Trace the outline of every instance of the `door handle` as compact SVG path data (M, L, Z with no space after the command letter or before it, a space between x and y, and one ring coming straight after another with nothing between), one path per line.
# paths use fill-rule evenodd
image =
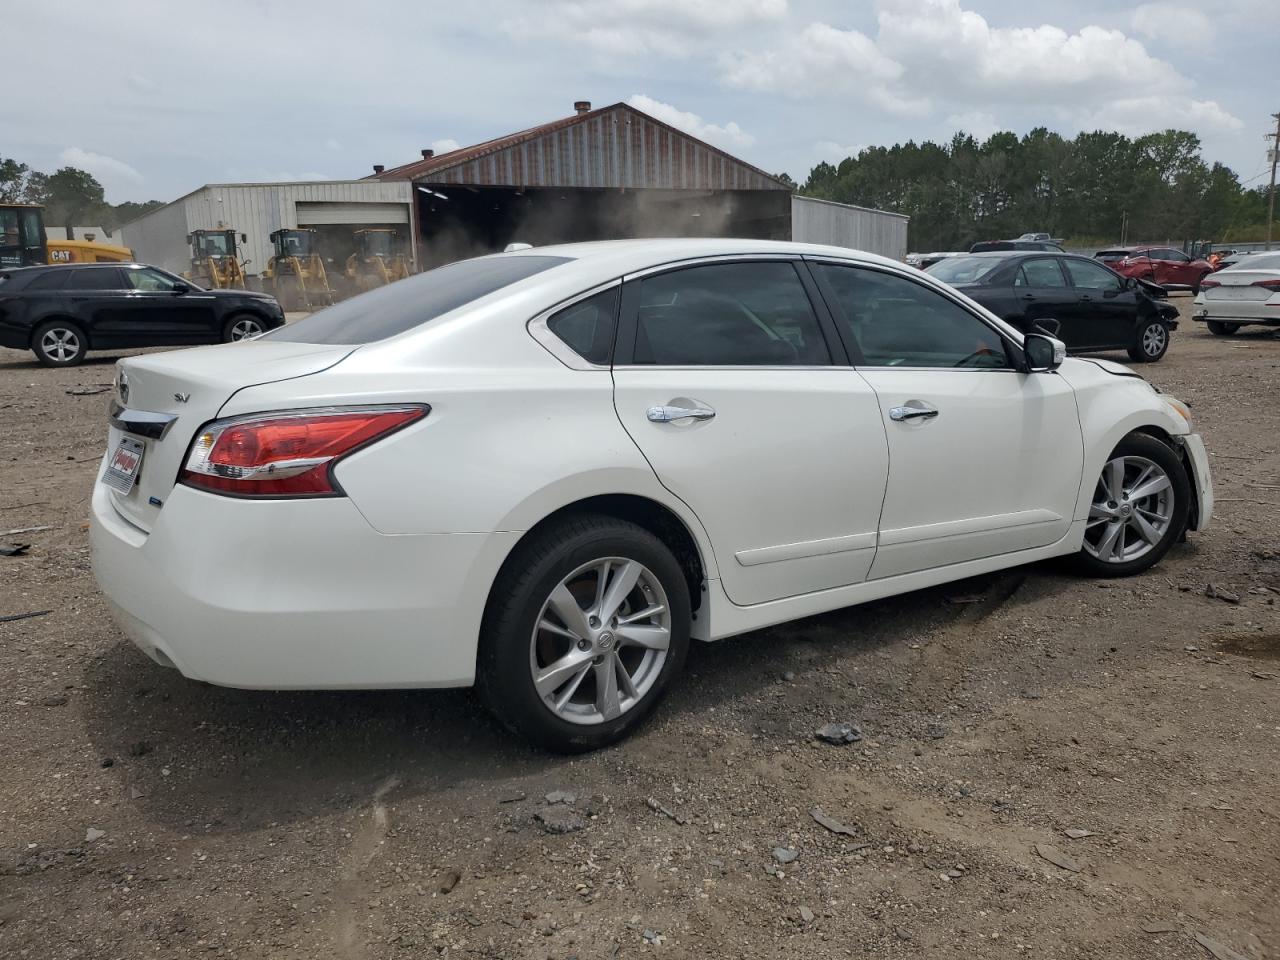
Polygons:
M1022 299L1027 300L1033 300L1037 299L1035 295L1030 293L1022 295Z
M667 405L649 407L646 414L648 421L656 423L669 423L689 419L700 421L708 421L716 416L715 410L703 404L681 398L677 398Z
M918 400L909 400L903 405L890 408L889 413L890 418L897 422L905 422L915 420L924 420L936 418L940 415L938 410Z

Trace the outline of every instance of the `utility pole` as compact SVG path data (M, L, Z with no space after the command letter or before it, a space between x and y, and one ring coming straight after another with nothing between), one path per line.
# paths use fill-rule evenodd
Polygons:
M1277 162L1280 158L1280 112L1272 115L1277 124L1275 133L1267 134L1265 138L1272 141L1271 154L1271 166L1268 214L1265 249L1270 251L1272 243L1272 234L1275 215L1275 205Z

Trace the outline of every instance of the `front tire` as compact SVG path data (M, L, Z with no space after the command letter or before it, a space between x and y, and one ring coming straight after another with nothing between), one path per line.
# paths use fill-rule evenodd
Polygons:
M41 364L50 367L68 367L82 363L87 353L87 339L83 331L75 324L63 321L49 321L38 326L32 337L32 350Z
M1101 577L1123 577L1143 572L1156 564L1182 535L1188 520L1191 492L1187 475L1177 455L1168 445L1152 436L1134 433L1122 440L1108 458L1096 482L1082 547L1076 561L1085 574Z
M1169 328L1163 321L1153 319L1140 322L1134 341L1128 349L1128 353L1132 361L1139 363L1157 362L1166 354L1169 344Z
M248 314L237 314L228 319L224 326L223 337L223 342L236 342L242 340L252 339L262 335L266 331L263 323L257 318Z
M652 710L683 666L688 647L691 616L688 580L671 551L652 533L631 523L605 516L584 515L553 523L517 549L496 579L483 621L477 673L478 690L487 707L508 730L554 752L577 753L602 747L626 737Z
M1237 323L1233 323L1213 320L1208 320L1206 325L1211 334L1217 336L1226 336L1231 335L1237 332L1241 325Z

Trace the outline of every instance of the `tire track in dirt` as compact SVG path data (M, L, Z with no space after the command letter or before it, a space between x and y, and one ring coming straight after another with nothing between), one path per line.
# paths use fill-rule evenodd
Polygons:
M342 877L334 889L334 926L332 939L338 956L347 960L362 960L367 954L366 943L360 939L356 908L367 899L368 882L363 874L377 856L387 833L389 820L384 798L402 782L397 775L391 775L382 781L373 793L371 814L354 836L350 856Z

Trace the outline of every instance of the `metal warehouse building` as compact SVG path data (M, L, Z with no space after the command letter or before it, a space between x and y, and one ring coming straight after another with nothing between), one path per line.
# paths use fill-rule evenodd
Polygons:
M418 271L459 258L497 251L514 242L542 245L557 242L656 236L726 236L797 240L850 246L900 259L906 254L906 216L794 196L788 183L623 103L592 110L589 102L579 101L570 116L517 133L439 155L424 149L417 160L391 168L375 164L372 175L358 181L208 185L121 228L122 240L139 258L178 272L188 263L187 234L196 229L233 229L245 235L241 255L249 260L246 273L259 273L272 253L268 235L278 228L309 227L317 230L322 252L331 263L340 263L351 251L352 232L359 227L392 227Z

